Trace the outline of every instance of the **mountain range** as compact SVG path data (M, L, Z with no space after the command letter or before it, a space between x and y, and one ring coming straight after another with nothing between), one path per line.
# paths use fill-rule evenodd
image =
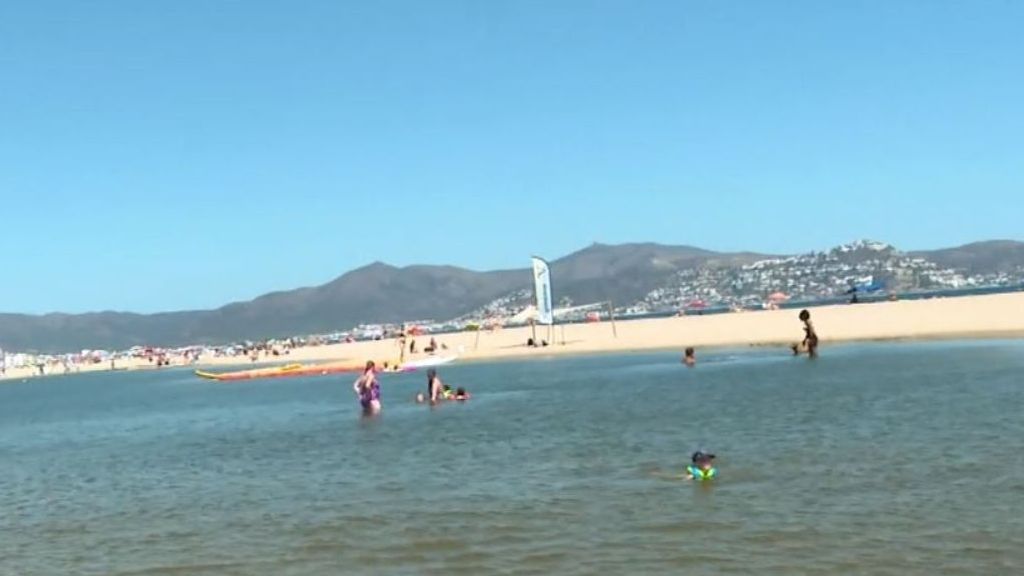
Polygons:
M122 349L137 345L169 346L226 343L240 340L342 331L363 323L395 323L419 319L451 319L471 312L512 293L531 288L532 275L529 268L480 272L449 266L412 266L399 268L378 262L348 272L326 284L266 294L250 301L229 304L217 309L146 314L118 312L32 315L0 313L0 347L8 350L60 352L99 348ZM689 269L739 268L754 262L779 256L753 253L721 253L688 246L669 246L650 243L613 245L596 244L551 262L555 300L567 298L579 304L607 300L624 305L643 299L651 291L668 283L678 272ZM1024 242L991 240L948 249L910 253L945 267L973 274L985 274L1024 269Z

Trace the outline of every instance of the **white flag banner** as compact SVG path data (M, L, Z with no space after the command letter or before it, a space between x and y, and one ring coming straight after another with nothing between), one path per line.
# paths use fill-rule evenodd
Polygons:
M550 271L548 263L544 260L538 257L533 257L532 260L537 307L538 319L538 323L549 325L553 324L554 319L553 308Z

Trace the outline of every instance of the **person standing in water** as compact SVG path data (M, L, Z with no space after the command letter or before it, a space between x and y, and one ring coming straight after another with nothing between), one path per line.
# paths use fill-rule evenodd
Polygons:
M436 403L443 395L443 384L441 380L437 375L436 370L431 368L427 371L428 393L428 398L432 404Z
M686 366L691 368L696 366L696 362L695 355L695 351L693 347L687 347L684 352L683 363Z
M800 344L794 344L792 348L794 355L798 355L805 350L808 354L810 358L817 358L818 337L811 321L809 311L805 309L799 313L799 319L803 322L804 326L805 337Z
M374 361L368 361L362 375L357 379L353 385L353 389L359 398L364 415L371 415L379 413L381 409L380 392L379 382L376 377L376 370Z

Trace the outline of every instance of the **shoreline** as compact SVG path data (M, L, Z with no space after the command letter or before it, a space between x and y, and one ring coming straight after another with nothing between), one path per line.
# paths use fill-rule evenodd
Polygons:
M432 335L445 349L437 351L436 356L458 356L458 362L671 350L721 348L782 348L789 355L788 347L803 337L797 309L787 309L635 320L607 321L536 328L537 340L552 338L548 346L528 348L525 341L533 335L530 327L503 328L498 330ZM1024 338L1024 293L1017 293L825 306L810 309L823 349L838 343L1017 339ZM286 355L260 357L255 363L239 357L205 357L193 365L175 357L170 367L224 371L296 363L363 363L367 360L395 365L400 357L396 339L296 348ZM143 359L116 362L116 372L160 369ZM0 380L42 378L34 367L10 368ZM69 374L111 371L108 363L83 366ZM415 337L421 349L431 340L431 334ZM425 353L407 354L406 361L427 358ZM45 376L65 375L61 369Z

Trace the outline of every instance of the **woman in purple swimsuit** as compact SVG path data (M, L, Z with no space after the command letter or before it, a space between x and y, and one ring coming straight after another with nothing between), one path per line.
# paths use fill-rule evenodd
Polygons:
M372 415L380 412L381 408L379 383L376 377L376 371L374 361L368 361L365 369L363 373L355 382L353 386L355 393L359 396L364 415Z

